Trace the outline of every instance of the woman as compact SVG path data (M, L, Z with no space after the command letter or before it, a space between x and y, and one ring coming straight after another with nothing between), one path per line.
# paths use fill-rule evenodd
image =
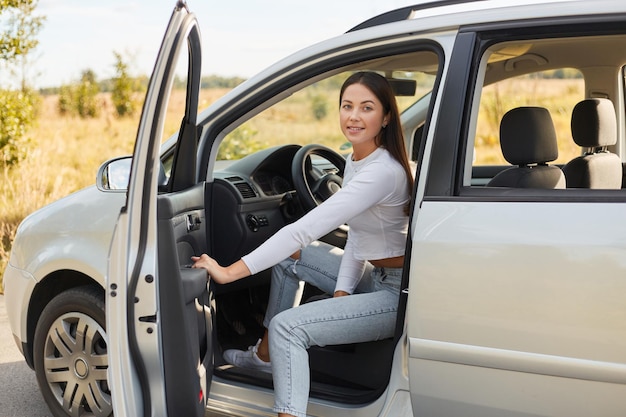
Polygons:
M352 145L353 152L347 159L342 189L297 221L284 227L258 248L230 266L223 267L205 254L193 258L195 268L205 268L216 283L228 283L272 267L272 286L264 324L268 329L257 345L245 351L227 350L223 356L232 364L271 371L274 379L275 399L274 409L280 417L306 417L309 388L308 347L371 341L391 337L394 331L408 224L408 207L413 181L401 129L399 114L392 89L385 78L373 72L361 72L351 75L343 84L340 94L340 123L343 134ZM293 308L299 280L304 280L334 295L334 297ZM344 252L315 240L344 224L350 227Z

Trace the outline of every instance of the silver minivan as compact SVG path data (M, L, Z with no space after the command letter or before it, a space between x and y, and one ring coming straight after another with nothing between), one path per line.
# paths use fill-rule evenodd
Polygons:
M403 132L416 177L398 318L393 338L368 343L310 348L311 386L309 416L500 416L625 416L626 408L626 234L619 226L626 217L626 191L622 191L626 150L626 5L622 1L524 0L427 1L377 16L337 37L297 52L243 83L201 112L201 48L198 22L182 1L175 6L150 80L133 156L105 162L98 173L96 185L33 213L20 225L4 278L7 308L17 344L36 373L43 395L55 416L272 416L273 395L271 374L229 366L222 357L224 349L248 347L260 337L269 286L269 270L225 286L207 280L205 271L190 268L190 256L208 252L223 265L235 261L320 202L310 185L339 174L346 149L336 122L334 105L342 81L356 70L377 71L391 80L402 112ZM171 137L164 133L182 80L185 105ZM346 229L341 227L323 239L340 247L345 243ZM303 302L324 295L309 285L303 287Z

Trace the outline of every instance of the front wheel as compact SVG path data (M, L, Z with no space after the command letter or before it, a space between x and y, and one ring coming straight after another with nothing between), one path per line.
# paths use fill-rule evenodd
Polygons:
M79 287L59 294L44 309L36 328L34 340L34 363L38 384L45 401L55 417L79 416L84 417L107 417L112 415L111 393L107 378L108 363L107 350L107 337L105 329L105 305L100 291L92 287Z

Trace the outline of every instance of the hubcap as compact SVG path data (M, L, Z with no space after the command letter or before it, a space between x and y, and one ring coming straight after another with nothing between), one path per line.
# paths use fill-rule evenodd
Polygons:
M84 417L106 417L112 414L111 394L107 379L107 371L108 365L106 335L105 331L94 319L83 313L73 312L62 315L53 323L48 332L44 350L44 363L47 382L51 391L68 415Z

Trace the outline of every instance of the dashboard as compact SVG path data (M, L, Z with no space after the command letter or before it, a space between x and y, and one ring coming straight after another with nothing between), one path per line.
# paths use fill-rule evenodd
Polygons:
M222 264L230 264L256 248L286 224L293 222L305 214L296 192L292 175L293 158L302 146L294 144L265 149L234 162L214 173L214 180L209 186L207 206L212 214L206 216L213 222L208 229L209 245L216 260ZM308 174L311 180L316 180L329 173L337 173L337 168L325 159L314 157Z

